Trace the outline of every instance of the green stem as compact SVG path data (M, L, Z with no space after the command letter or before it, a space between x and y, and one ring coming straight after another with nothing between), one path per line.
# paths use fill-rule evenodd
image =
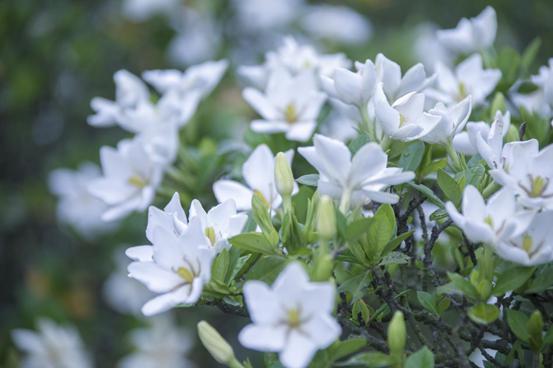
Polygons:
M446 145L446 147L447 153L451 161L453 170L458 172L464 170L466 165L462 161L459 155L455 150L453 146L451 141L449 141Z

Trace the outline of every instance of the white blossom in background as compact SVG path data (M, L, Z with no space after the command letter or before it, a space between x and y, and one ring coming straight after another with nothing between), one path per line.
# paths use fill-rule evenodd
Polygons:
M215 254L202 231L199 219L192 219L185 230L179 235L172 232L161 226L155 227L152 237L152 246L141 246L129 248L126 253L134 261L128 266L129 276L141 282L150 290L158 295L146 303L142 308L143 315L150 316L164 312L180 304L187 305L195 304L199 300L204 286L210 280L212 260Z
M508 239L504 239L494 246L496 253L501 257L512 262L528 266L539 265L553 261L553 226L553 211L547 211L536 214L536 215L526 231L514 238Z
M339 141L320 135L315 135L313 147L299 147L298 151L319 173L318 188L319 192L341 200L340 207L344 210L349 209L349 204L358 205L373 201L381 203L396 203L399 197L395 194L384 191L390 186L403 183L414 179L414 172L404 172L399 168L387 168L388 157L378 144L369 143L360 148L357 153L353 156L345 144Z
M512 92L511 95L513 100L517 107L526 109L527 111L536 113L544 117L549 118L553 115L553 57L548 61L548 65L540 67L538 74L531 76L530 80L537 88L535 91L525 94L518 92Z
M124 16L134 21L144 21L153 16L158 15L169 15L177 9L181 3L179 0L124 0L122 6L122 11Z
M481 242L496 246L500 241L511 239L519 235L526 230L534 215L534 212L522 209L517 205L515 196L513 192L507 189L501 190L493 195L486 203L478 190L474 186L470 185L465 188L462 203L462 215L451 202L446 202L446 209L454 223L461 228L469 240L476 243Z
M417 60L420 60L427 70L433 71L437 61L445 65L449 66L453 64L453 56L450 50L449 50L439 42L436 34L437 28L435 24L427 23L423 23L417 27L415 39L413 46L413 50Z
M471 96L469 96L458 103L449 106L439 103L436 106L429 110L429 114L441 116L438 124L427 134L420 139L426 142L434 144L447 144L459 133L463 130L468 121L472 110L472 105Z
M163 169L159 164L153 161L139 140L123 140L114 148L105 146L100 149L100 158L103 172L103 176L90 181L88 188L91 193L105 202L109 206L102 216L104 220L108 221L121 218L134 211L144 211L154 198L156 189L162 179Z
M496 36L497 28L497 23L496 12L491 6L487 6L478 16L469 19L465 18L461 19L455 28L451 29L441 30L437 31L437 36L442 45L457 53L462 53L466 54L485 50L489 48L493 45Z
M269 51L265 56L265 62L260 65L254 65L242 66L238 68L238 75L249 85L260 90L265 90L270 76L274 70L283 69L287 70L290 74L295 75L309 70L319 76L326 76L331 75L334 70L339 67L346 68L350 66L351 62L346 58L344 54L320 54L316 49L309 45L304 45L299 43L292 37L286 37L279 48L275 51Z
M509 130L510 124L510 112L503 114L497 110L495 118L491 126L484 122L468 122L466 131L460 133L455 136L453 140L454 147L457 151L467 155L474 155L478 153L487 163L490 168L497 168L502 166L503 139Z
M502 153L503 165L490 171L490 175L500 184L511 189L517 195L520 202L526 206L537 209L553 209L553 145L549 145L540 151L538 142L534 139L523 142L512 142L505 145Z
M118 365L119 368L190 368L196 366L186 357L193 347L193 342L189 333L185 330L177 326L174 320L167 315L163 315L148 319L148 327L135 329L130 332L130 339L134 348L134 352L123 358Z
M236 25L247 32L266 32L285 27L297 17L305 5L303 0L281 0L277 1L269 0L233 0L231 3L237 14Z
M447 104L458 102L471 95L473 106L478 106L484 104L487 96L492 93L501 78L501 71L497 69L484 69L482 59L480 54L473 54L458 65L453 70L439 62L436 64L435 69L437 77L436 86L427 89L425 92L429 97Z
M82 235L89 238L113 229L115 224L102 220L102 215L107 209L107 205L101 200L92 195L88 189L89 182L100 177L101 173L97 165L87 162L80 165L79 170L59 169L53 170L49 175L48 180L50 191L59 198L57 206L57 217L60 222L67 223L73 227Z
M145 286L136 280L129 278L127 270L129 260L120 249L114 255L114 262L116 266L115 270L108 277L103 286L103 294L104 298L111 307L118 312L123 314L140 315L141 308L153 295Z
M94 97L91 102L91 106L95 114L88 117L88 123L93 126L103 127L118 124L128 111L132 111L145 102L149 101L149 92L147 87L141 79L126 70L120 70L114 74L114 80L116 87L116 93L115 102L101 97Z
M244 286L244 298L253 323L245 327L239 334L239 342L246 347L261 351L278 352L281 363L288 368L300 368L307 367L317 350L325 348L339 337L341 330L339 325L332 315L335 303L335 287L329 282L310 282L307 274L299 263L293 263L285 267L271 287L260 281L248 281Z
M302 28L313 37L347 44L356 45L362 44L368 41L372 34L372 27L368 19L352 9L346 6L328 5L309 6L305 12L300 21Z
M274 175L274 155L266 144L260 144L255 149L244 163L242 169L242 174L245 185L236 181L223 179L214 183L213 190L215 196L219 203L232 199L235 201L237 210L247 210L251 209L251 201L255 191L261 194L269 206L274 209L281 205L282 199L277 190ZM294 152L291 150L284 152L291 165ZM296 185L293 192L298 190Z
M321 134L328 137L344 142L348 141L356 137L358 133L357 126L357 122L351 118L350 118L348 114L341 112L340 109L334 106L333 110L323 124L320 129ZM336 103L330 102L334 105Z
M77 331L72 327L58 325L50 320L44 319L40 319L37 324L37 331L22 329L15 329L10 333L15 344L25 355L22 359L21 366L23 368L92 368L91 360L84 348L80 337Z
M325 94L319 92L314 74L307 71L292 77L285 69L277 69L271 75L265 93L259 91L253 88L246 88L243 92L244 99L261 115L262 119L252 121L251 129L259 133L285 133L287 139L297 141L305 142L312 136L317 124L317 118L326 98Z
M383 91L382 83L379 83L374 99L374 113L376 121L382 130L384 134L394 139L404 141L410 141L423 138L437 128L439 123L443 120L442 116L436 113L424 111L425 103L425 95L421 93L410 93L401 97L391 104L389 102Z

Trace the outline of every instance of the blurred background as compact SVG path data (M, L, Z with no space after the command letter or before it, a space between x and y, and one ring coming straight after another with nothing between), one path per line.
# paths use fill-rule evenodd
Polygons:
M56 214L57 199L48 188L48 173L59 167L75 169L84 161L98 162L98 148L103 145L114 145L127 134L118 128L97 129L88 125L85 118L92 113L89 104L93 96L114 97L113 73L124 68L138 75L148 69L181 68L210 59L228 58L232 63L222 83L204 103L183 133L184 142L197 149L197 159L213 154L217 143L246 126L251 112L240 99L240 85L233 72L237 65L259 63L267 49L278 45L283 36L290 34L328 53L342 52L354 60L366 60L381 52L406 67L420 60L430 65L434 57L431 39L423 38L434 29L454 27L460 18L476 16L487 4L496 8L499 24L496 45L507 45L522 51L536 36L543 40L536 67L553 55L553 2L546 0L525 1L513 0L484 1L470 0L353 0L349 1L253 0L220 1L146 0L55 0L51 1L3 0L0 4L0 235L0 366L18 367L18 354L9 336L12 328L33 328L40 317L75 325L97 366L112 367L133 349L129 333L145 324L138 315L125 309L117 298L118 283L125 284L125 261L121 250L127 246L144 243L145 214L134 214L110 232L96 237L83 236L69 226L59 223ZM194 336L196 320L207 318L231 340L243 321L232 319L234 326L214 309L201 308L192 310L180 309L175 314L181 326ZM185 188L185 202L198 195L209 204L212 177L208 177L201 187ZM199 366L215 366L201 347L187 355ZM160 196L156 202L163 205L167 198Z

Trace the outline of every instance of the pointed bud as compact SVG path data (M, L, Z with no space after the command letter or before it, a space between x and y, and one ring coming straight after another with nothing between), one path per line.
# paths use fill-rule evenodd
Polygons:
M388 327L388 334L387 338L390 351L391 355L402 356L404 352L406 341L406 329L405 325L404 316L401 311L396 311Z
M317 222L317 231L321 239L326 240L330 240L334 238L336 234L337 229L336 222L336 216L335 211L334 204L332 200L329 196L323 195L320 199L319 204Z
M277 189L280 195L284 197L292 195L294 184L294 179L292 171L289 163L284 153L280 152L275 156L275 181Z
M227 342L210 324L205 321L200 321L197 326L199 338L204 346L218 363L228 365L236 361L232 347Z

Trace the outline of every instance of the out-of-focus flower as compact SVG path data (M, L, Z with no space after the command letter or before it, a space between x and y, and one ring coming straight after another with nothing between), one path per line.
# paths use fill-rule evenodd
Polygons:
M144 21L153 16L158 15L169 15L177 9L180 4L180 0L124 0L122 11L124 16L134 21Z
M461 215L451 202L446 203L446 208L451 218L457 226L461 228L469 240L476 243L483 242L492 245L498 244L500 241L510 239L519 235L526 230L534 215L534 212L519 209L517 205L514 193L506 188L496 193L485 203L482 196L474 186L469 185L465 188L462 203L462 213Z
M461 102L446 107L443 103L439 103L429 111L430 114L440 116L441 118L438 124L428 134L424 135L421 139L426 142L435 144L436 143L446 144L452 140L456 134L463 130L470 116L472 110L471 95L460 101Z
M51 172L49 176L49 185L51 192L58 196L59 200L57 208L57 216L59 221L69 224L85 237L89 237L106 232L113 228L115 224L102 220L102 215L107 209L106 203L92 195L88 190L88 186L91 181L99 178L101 174L99 168L94 164L86 162L81 165L78 170L58 169Z
M355 62L356 73L344 68L336 68L331 76L322 78L326 92L333 98L344 104L353 106L361 110L367 108L367 104L374 95L377 82L377 78L376 67L370 59L363 63Z
M248 281L244 286L244 297L253 323L247 326L240 332L239 337L241 344L249 348L262 351L278 352L281 363L288 368L299 368L306 367L317 350L328 346L339 337L341 328L331 314L335 304L335 287L330 283L324 282L318 283L310 282L307 274L298 263L292 263L284 269L271 287L260 281Z
M307 161L319 171L318 190L322 193L342 200L340 208L346 210L351 202L355 205L366 203L371 200L382 203L396 203L399 198L396 194L384 192L389 186L406 182L412 180L415 175L411 172L402 172L402 168L386 168L388 158L380 146L374 143L369 143L360 148L353 158L347 146L341 142L321 135L315 135L313 147L301 147L297 150Z
M281 0L277 1L269 0L233 0L232 3L237 13L237 24L247 32L257 32L268 31L284 27L294 20L301 11L304 5L304 0Z
M174 320L167 315L154 317L148 320L149 326L133 330L130 334L130 339L134 347L135 351L121 360L118 365L119 368L190 368L195 366L187 357L193 343L189 333L177 326Z
M453 72L448 67L438 62L435 69L437 76L437 87L426 90L426 94L430 97L447 104L458 102L471 95L473 105L478 106L483 104L486 98L495 88L501 77L501 71L497 69L483 69L482 59L480 54L473 54L457 66Z
M538 142L534 139L523 142L512 142L505 145L502 152L502 165L490 171L490 173L496 182L511 189L517 195L520 202L526 206L537 209L553 209L553 161L553 145L549 145L540 151Z
M307 71L292 77L287 71L281 69L273 71L264 94L253 88L246 88L243 93L244 99L262 116L263 120L254 120L251 126L254 131L261 133L285 133L287 139L304 142L310 138L316 127L316 120L326 98L325 94L318 91L316 80L312 72Z
M553 57L548 61L548 65L540 67L538 74L531 76L530 81L537 86L536 90L527 94L516 92L511 93L514 103L519 107L524 107L527 111L536 113L544 117L549 118L553 115Z
M488 165L492 168L498 167L503 145L503 139L509 130L510 124L510 112L503 114L497 110L495 118L491 126L483 121L477 122L471 122L467 123L466 130L455 135L453 142L453 147L459 152L468 155L474 155L482 151L480 155L487 161Z
M345 142L356 137L357 135L357 122L354 120L347 114L341 111L336 105L335 101L330 102L335 107L323 124L320 129L321 134L325 136Z
M102 217L106 221L121 218L135 210L142 211L151 203L155 195L155 191L161 180L163 172L161 166L153 161L139 140L124 140L118 143L117 149L105 146L100 149L100 158L103 172L103 176L90 181L88 188L91 193L105 202L109 207Z
M208 323L204 321L200 321L197 326L199 338L204 346L218 363L226 365L230 367L235 366L237 361L232 348L226 340L219 334L217 330Z
M532 266L547 263L553 261L553 229L551 225L553 224L553 211L545 211L537 214L525 232L512 239L504 239L494 246L496 253L501 257L512 262L528 266Z
M251 209L251 202L254 192L261 194L270 208L277 208L283 200L277 191L274 174L274 156L268 146L262 144L257 147L243 165L242 170L242 174L246 185L230 180L220 180L214 183L213 188L216 199L221 203L230 199L234 199L237 210L247 210ZM290 150L285 152L285 154L291 164L294 152ZM298 190L296 185L293 192Z
M123 252L118 250L114 255L114 261L116 265L116 269L110 275L103 286L103 294L105 299L111 307L120 313L125 314L139 315L141 307L154 295L143 285L137 281L128 277L127 267L130 262Z
M442 119L440 115L424 111L425 101L425 95L421 93L410 93L401 97L391 104L388 101L383 91L381 82L379 83L374 100L374 109L376 121L378 123L385 135L389 136L394 139L404 141L409 141L422 138L435 130Z
M436 33L436 25L428 23L423 23L417 27L415 43L413 44L414 50L413 50L417 60L420 60L427 70L434 71L434 69L436 62L440 62L445 65L451 65L453 62L453 56L449 50L441 44L439 42Z
M300 21L304 30L314 37L348 44L361 44L367 42L371 36L372 32L372 27L369 21L364 17L349 7L332 5L319 5L307 8L305 14Z
M489 5L476 17L468 19L463 17L457 25L456 28L438 31L437 36L442 45L455 52L460 53L470 53L485 50L492 46L495 39L497 28L497 20L495 10Z
M73 327L60 326L49 320L43 319L38 321L38 332L22 329L16 329L12 331L12 338L16 346L26 354L21 363L21 367L26 368L88 368L92 367L90 358L84 349L82 342L77 331Z
M161 294L148 301L142 308L143 314L149 316L164 312L180 304L190 305L196 303L200 298L204 285L210 280L212 260L215 254L202 230L199 219L192 219L185 230L179 235L172 232L161 226L155 227L152 237L152 246L141 246L129 248L126 254L135 261L128 266L129 276L143 283L148 289L157 294Z

